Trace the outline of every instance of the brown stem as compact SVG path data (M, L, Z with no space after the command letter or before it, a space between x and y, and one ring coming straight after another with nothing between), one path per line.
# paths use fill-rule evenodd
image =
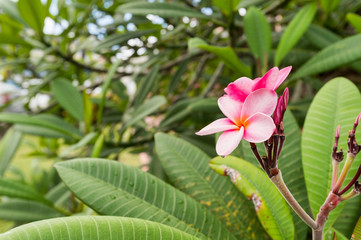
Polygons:
M282 176L281 172L280 170L277 174L270 178L271 180L277 188L287 202L297 214L307 225L313 229L317 229L318 227L317 223L309 216L299 204L287 187L284 182Z

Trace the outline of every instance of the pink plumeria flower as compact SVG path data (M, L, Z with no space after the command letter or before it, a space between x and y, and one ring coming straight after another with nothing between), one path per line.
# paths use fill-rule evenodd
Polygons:
M239 101L244 102L246 98L250 93L255 91L259 89L266 88L275 91L283 82L286 78L290 72L292 67L290 66L280 70L276 67L271 69L261 78L257 78L253 80L246 77L242 77L231 83L224 89L227 94L233 99Z
M244 139L249 142L257 143L262 142L270 138L276 128L273 120L270 116L274 111L277 104L277 95L272 89L263 88L250 93L245 100L244 103L233 99L227 95L223 96L218 100L218 104L222 112L228 118L222 118L214 121L195 134L200 135L207 135L219 132L223 132L218 139L216 146L217 155L226 156L233 152L239 144L242 139Z

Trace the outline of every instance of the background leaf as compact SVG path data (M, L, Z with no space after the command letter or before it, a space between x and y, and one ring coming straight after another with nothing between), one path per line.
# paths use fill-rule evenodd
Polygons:
M12 128L7 131L7 133L2 138L0 144L0 176L2 177L7 169L7 168L18 148L21 142L22 136L21 132L17 131Z
M361 217L360 217L354 229L351 240L354 240L361 239Z
M302 8L292 20L287 27L284 32L282 36L276 52L275 59L275 66L279 66L282 60L289 51L291 50L304 34L311 23L315 15L317 9L315 3L310 3Z
M265 61L268 57L269 52L271 48L272 43L271 34L271 29L270 25L267 20L266 16L260 10L255 7L250 7L248 10L246 15L244 19L244 30L246 35L246 39L249 46L254 56L261 61L263 67L265 67Z
M302 139L302 160L307 190L310 202L312 212L315 217L327 196L330 190L332 177L332 160L331 156L334 140L334 136L337 125L341 125L341 134L339 143L339 147L345 150L347 149L346 141L348 134L348 130L352 128L354 121L361 109L359 104L361 97L357 87L353 85L350 81L344 78L335 78L324 86L315 97L308 112L304 125ZM343 202L337 208L332 211L326 224L325 231L333 224L343 208ZM345 182L347 184L356 172L357 164L354 164Z
M18 5L17 3L18 7L20 13L22 17L30 27L31 27L37 32L42 34L43 29L44 25L45 15L45 9L41 2L41 0L19 0Z
M81 93L73 86L69 80L62 78L56 78L58 79L54 79L51 83L51 90L55 98L62 107L66 110L74 117L80 121L84 121L84 109L82 97Z
M346 17L348 22L356 29L358 33L361 33L361 16L357 15L359 14L352 13L348 13Z
M155 239L163 239L176 240L180 239L189 240L197 240L197 238L179 230L178 229L157 223L134 218L129 218L105 216L81 216L77 217L49 219L24 225L16 228L6 233L0 235L0 240L21 240L25 238L32 239L37 239L58 240L56 239L69 240L77 239L82 240L94 239L101 240L105 239L122 240Z

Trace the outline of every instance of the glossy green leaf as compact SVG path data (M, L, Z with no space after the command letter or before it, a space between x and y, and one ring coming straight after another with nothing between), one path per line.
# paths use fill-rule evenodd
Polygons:
M134 218L130 218L106 216L72 216L74 217L60 218L40 221L20 226L11 230L5 234L0 234L0 240L21 240L25 239L68 240L107 240L105 239L118 240L162 239L173 240L195 240L200 239L172 227L157 223Z
M134 124L143 119L147 116L153 113L159 109L160 107L166 103L166 98L163 96L159 95L153 97L145 102L134 110L131 114L124 119L125 124L124 128L126 128Z
M71 115L77 119L77 120L82 121L84 120L84 110L82 98L81 93L73 86L69 80L62 78L56 78L58 79L54 79L51 83L51 90L54 96L54 97L63 108L68 111Z
M209 18L208 16L203 14L200 12L182 4L177 3L173 2L150 2L136 1L134 2L130 2L119 6L116 11L120 13L131 13L135 15L142 15L146 16L150 13L162 17L182 17L186 16L188 17L205 18Z
M360 217L361 215L361 197L354 197L354 198L347 200L347 201L341 213L337 219L333 226L333 228L341 233L349 239L350 239L356 223Z
M361 239L361 217L360 217L355 227L352 235L351 240L354 240Z
M321 206L327 197L331 187L332 175L332 161L331 156L334 140L334 136L337 125L341 125L341 134L338 146L345 150L347 149L346 139L356 117L361 110L360 101L361 103L361 96L356 86L351 82L344 78L335 78L324 86L316 95L309 109L304 125L302 139L302 160L307 190L311 209L315 217ZM326 231L335 221L341 212L343 207L343 202L338 207L331 212L325 228ZM355 173L358 166L355 163L345 181L345 184L349 182Z
M135 217L158 222L175 227L192 235L205 239L205 236L216 239L235 239L219 220L193 199L157 178L136 168L109 160L97 159L78 159L59 163L58 162L55 166L62 180L79 199L96 211L101 214L119 216Z
M277 189L272 183L264 172L250 163L242 159L231 156L224 157L226 158L218 157L211 160L209 164L219 175L228 175L240 192L253 201L256 213L261 223L272 239L276 240L279 239L285 239L294 240L294 226L289 207Z
M12 128L10 128L2 138L0 142L0 176L3 176L8 166L16 152L21 142L22 136L21 132L17 131Z
M198 48L212 53L219 57L223 62L224 60L225 65L234 71L238 74L242 76L250 77L251 76L251 72L250 67L246 65L241 61L239 60L237 55L233 49L229 47L225 47L213 46L209 45L201 39L197 38L193 38L188 41L188 45L189 49Z
M342 0L321 0L321 6L323 10L325 13L329 13L333 11L338 6L341 1Z
M183 140L177 138L163 133L158 133L155 137L156 148L157 154L162 164L163 168L171 181L176 187L189 195L205 206L223 222L231 230L234 235L240 239L265 239L267 236L256 218L251 202L240 193L228 178L221 177L212 170L208 165L210 157L192 145Z
M284 118L285 140L283 148L278 160L278 166L281 171L285 183L303 209L307 211L309 210L309 204L307 196L307 192L303 172L301 156L301 135L300 130L295 118L289 110L286 110ZM295 239L302 240L306 238L308 227L299 217L294 211L291 211L295 227ZM249 143L245 141L241 141L242 151L242 157L256 166L259 167L259 163L254 156ZM257 144L259 152L261 156L266 155L263 143Z
M129 40L133 38L138 38L140 37L148 34L154 32L154 30L138 30L140 31L125 32L127 33L117 34L113 34L103 40L97 45L95 46L94 51L102 51L100 50L111 48L112 46L119 45L121 46Z
M137 106L138 106L143 103L147 96L151 91L158 80L160 76L159 75L160 64L156 64L154 67L153 65L149 73L144 77L142 79L137 90L134 101L134 105Z
M330 230L324 233L324 238L322 239L327 240L334 240L333 236L337 237L334 239L339 240L348 240L350 239L344 236L344 235L333 228L330 228Z
M0 219L15 221L22 222L27 222L34 221L51 218L61 217L65 215L48 206L39 202L32 201L28 200L16 199L9 199L11 200L0 202Z
M19 198L24 199L33 200L45 203L46 204L51 204L48 200L44 198L44 196L39 193L34 189L31 187L20 182L8 179L0 179L0 196L6 196L14 198Z
M0 116L0 122L5 122L35 126L46 128L65 134L71 137L79 138L82 134L78 130L71 125L67 123L63 120L59 118L54 115L47 114L35 116L34 117L27 115L15 113L1 113Z
M271 32L271 27L265 15L260 10L255 7L250 7L247 11L247 13L244 19L244 29L246 37L247 42L254 56L261 61L263 67L265 67L265 61L268 57L271 47L272 43Z
M361 34L349 37L335 43L325 48L319 52L302 66L293 76L293 78L298 78L306 76L320 73L328 71L346 64L348 64L360 58L361 58L361 46L358 44L361 40Z
M18 3L18 8L20 13L22 17L26 22L29 26L39 33L42 33L44 25L45 15L46 15L45 10L45 8L42 3L41 0L19 0Z
M302 8L292 20L287 27L284 32L282 36L276 52L275 59L275 65L279 66L282 60L285 56L296 44L304 34L311 23L315 15L317 8L315 3L310 3Z
M347 21L356 29L358 33L361 33L361 16L357 14L353 13L348 13L346 17Z

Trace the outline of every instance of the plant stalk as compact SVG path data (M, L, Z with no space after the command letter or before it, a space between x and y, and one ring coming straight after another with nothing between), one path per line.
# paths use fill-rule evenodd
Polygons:
M299 204L287 187L284 182L282 176L280 169L277 174L270 178L271 180L277 188L287 202L301 219L310 227L313 229L317 229L318 228L318 224L309 216Z

